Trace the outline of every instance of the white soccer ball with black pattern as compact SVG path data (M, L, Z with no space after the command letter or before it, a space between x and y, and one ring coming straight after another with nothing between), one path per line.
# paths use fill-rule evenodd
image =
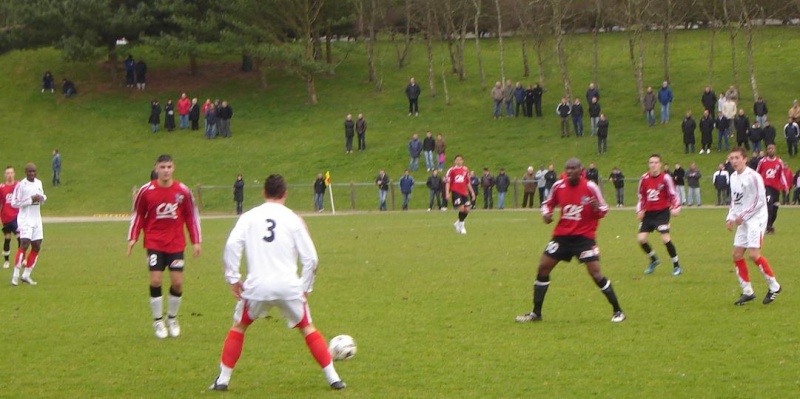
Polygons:
M348 360L355 356L357 349L356 343L352 337L348 335L338 335L331 339L328 348L330 354L333 360Z

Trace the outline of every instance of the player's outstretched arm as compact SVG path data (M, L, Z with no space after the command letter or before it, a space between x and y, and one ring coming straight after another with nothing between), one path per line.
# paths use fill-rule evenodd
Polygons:
M129 240L128 243L126 252L126 256L130 256L135 245L137 241L138 240Z

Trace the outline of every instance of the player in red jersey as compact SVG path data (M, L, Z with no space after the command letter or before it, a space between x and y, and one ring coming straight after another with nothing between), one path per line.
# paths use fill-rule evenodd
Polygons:
M469 183L469 171L467 167L463 166L463 157L457 154L454 161L454 166L447 170L445 177L446 186L445 193L445 202L452 198L454 208L458 210L458 219L454 224L457 234L466 234L464 223L470 209L471 201L475 201L475 193L472 187Z
M17 183L15 179L15 169L11 166L7 166L4 173L5 181L0 186L0 220L2 223L2 229L4 236L3 253L4 259L3 268L6 269L10 267L10 246L12 233L17 235L17 243L19 248L19 243L17 217L19 209L11 206L12 196Z
M777 218L779 205L780 193L788 186L788 182L785 178L784 170L785 168L783 161L776 155L776 146L773 144L768 144L766 156L759 161L756 170L763 178L766 191L766 199L768 214L768 218L766 230L766 234L774 234L774 229L773 225Z
M620 306L610 281L605 278L600 269L599 252L595 239L599 219L603 218L609 210L598 186L582 176L582 164L578 159L572 158L566 162L565 171L567 178L557 181L553 186L547 199L541 207L544 223L552 224L554 208L561 207L561 215L552 237L541 257L533 290L533 311L516 317L516 322L533 322L542 320L541 308L550 283L550 272L561 261L569 261L576 256L579 262L586 264L587 270L613 308L612 322L622 322L627 318Z
M193 256L198 257L201 252L201 237L199 217L190 189L178 181L173 179L174 165L173 159L168 155L160 155L154 167L158 178L141 187L137 194L128 235L127 255L130 255L141 231L144 230L144 246L147 252L150 280L150 305L154 321L153 325L157 338L164 339L169 335L175 337L180 336L180 327L176 319L181 302L184 259L185 238L183 229L185 224L193 246ZM163 319L162 288L163 271L169 267L171 282L166 325Z
M670 217L679 215L681 203L672 179L669 173L662 172L662 160L659 154L652 154L648 162L649 171L640 178L638 193L638 200L636 208L638 218L640 222L637 239L641 247L650 258L651 262L644 273L650 275L661 262L647 240L650 233L656 230L661 234L661 238L666 247L673 264L673 275L678 276L683 272L678 260L677 250L671 241L670 230Z

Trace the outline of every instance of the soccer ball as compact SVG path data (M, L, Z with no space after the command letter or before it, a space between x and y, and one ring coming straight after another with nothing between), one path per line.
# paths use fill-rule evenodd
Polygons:
M338 335L330 340L328 347L329 352L333 360L347 360L355 356L357 349L356 343L350 335Z

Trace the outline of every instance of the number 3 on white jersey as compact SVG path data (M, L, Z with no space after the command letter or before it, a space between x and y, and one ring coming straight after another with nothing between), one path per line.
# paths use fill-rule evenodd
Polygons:
M274 230L276 226L276 222L272 219L266 219L267 227L267 233L263 238L263 240L269 243L273 242L275 238L275 234Z

